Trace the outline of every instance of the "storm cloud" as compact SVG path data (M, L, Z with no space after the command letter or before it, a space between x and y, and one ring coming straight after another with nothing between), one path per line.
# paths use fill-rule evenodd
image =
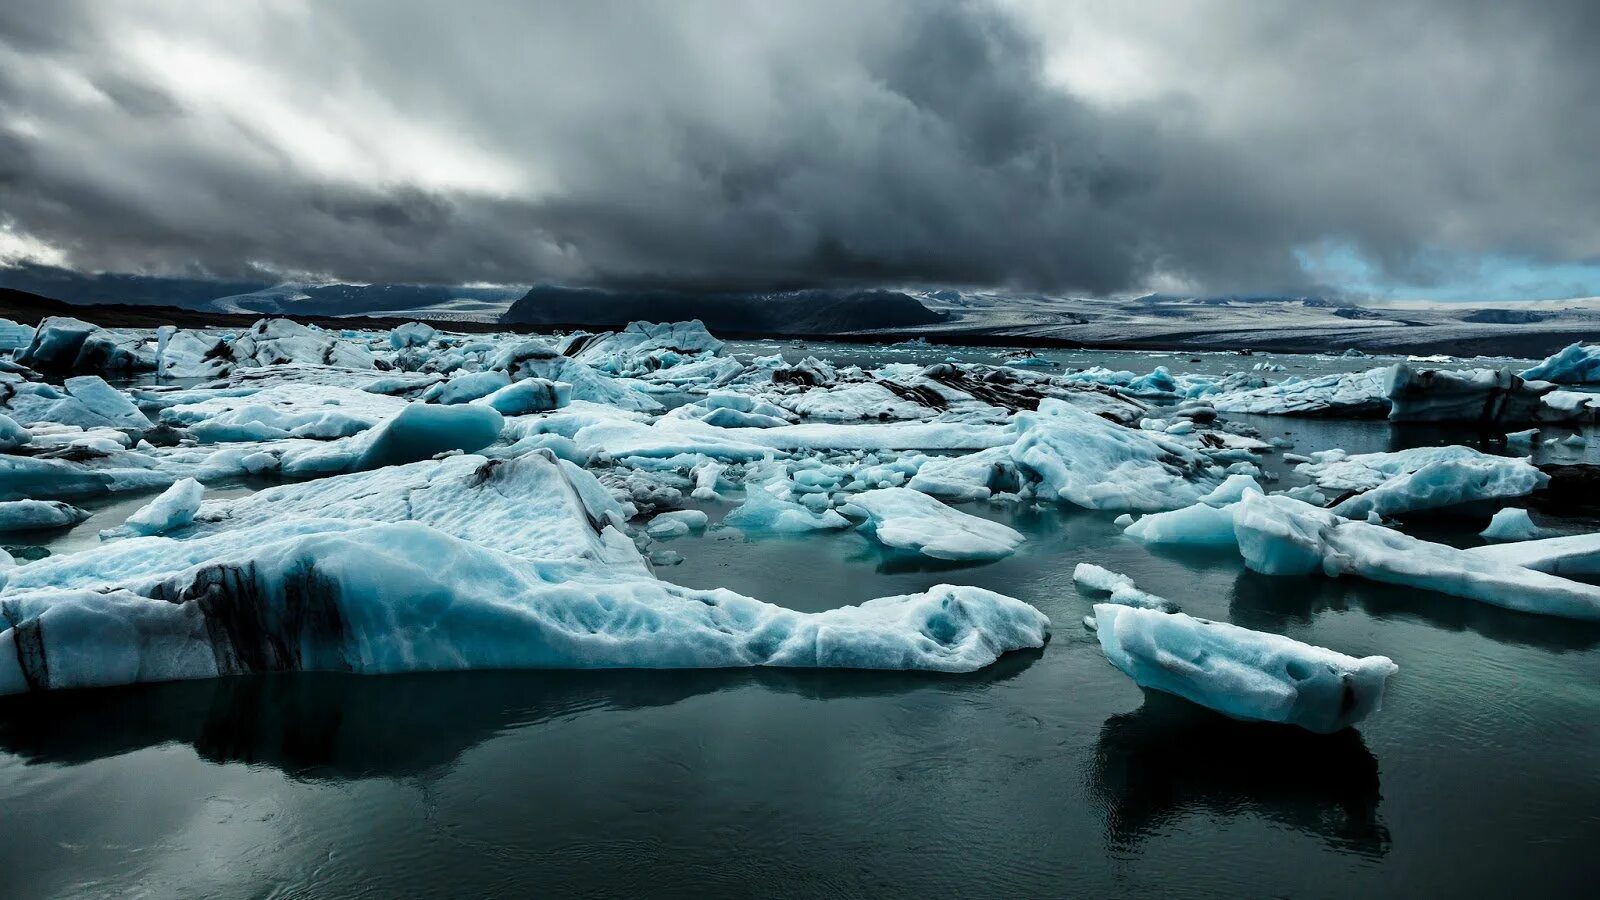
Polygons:
M191 4L66 2L0 5L0 251L42 253L81 270L451 283L548 281L719 289L881 284L980 285L1096 294L1175 286L1210 292L1326 289L1325 258L1358 259L1394 280L1424 285L1495 257L1552 265L1600 261L1599 62L1588 43L1600 30L1600 8L1592 3L1355 2L1311 5L1240 2L1078 3L887 0L799 2L434 3L421 0Z

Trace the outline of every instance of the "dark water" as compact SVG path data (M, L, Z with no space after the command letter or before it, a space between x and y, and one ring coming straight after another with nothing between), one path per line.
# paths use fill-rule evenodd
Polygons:
M1154 553L1122 538L1107 515L1075 511L1021 512L970 504L965 510L1010 522L1030 537L1017 557L979 566L935 566L883 552L856 533L751 540L728 528L665 543L686 558L661 576L694 587L722 586L808 611L951 582L994 588L1036 604L1055 624L1050 645L967 676L788 671L476 673L396 677L288 676L153 686L0 702L0 896L309 897L644 896L1585 896L1600 872L1600 626L1518 614L1468 601L1355 581L1254 576L1225 552ZM1081 621L1093 601L1076 593L1069 573L1082 560L1120 571L1193 613L1358 654L1385 653L1401 666L1383 711L1357 729L1326 737L1226 720L1174 699L1145 695L1107 663ZM1300 452L1334 446L1365 451L1480 438L1461 432L1257 419L1272 434L1290 430ZM1466 545L1482 520L1419 523ZM1564 459L1595 451L1549 448Z

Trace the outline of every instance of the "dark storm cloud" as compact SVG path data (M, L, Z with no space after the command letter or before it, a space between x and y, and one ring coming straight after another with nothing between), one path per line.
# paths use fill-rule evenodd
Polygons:
M1586 39L1600 31L1592 2L1512 8L1491 3L1141 4L1125 38L1142 42L1159 89L1117 98L1078 96L1047 78L1056 54L1093 51L1072 39L1097 13L1092 2L1042 17L1003 3L905 0L787 4L350 2L331 4L12 3L0 7L0 225L60 250L78 268L219 275L316 274L356 280L643 283L729 288L859 283L956 283L1099 292L1139 289L1157 275L1213 290L1290 290L1308 287L1294 250L1330 241L1362 252L1395 276L1425 282L1478 255L1506 254L1553 262L1600 258L1597 65Z

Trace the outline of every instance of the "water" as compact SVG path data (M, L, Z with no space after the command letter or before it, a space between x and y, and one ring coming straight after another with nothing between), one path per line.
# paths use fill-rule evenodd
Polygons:
M1592 891L1600 829L1600 626L1515 614L1473 602L1356 581L1256 576L1224 552L1154 553L1122 538L1106 514L964 506L1022 529L1030 541L1016 557L977 566L934 565L885 553L855 532L751 540L728 528L665 543L686 558L660 575L691 587L720 586L810 611L952 581L1000 590L1039 606L1055 623L1051 643L968 676L833 672L537 672L378 677L278 676L24 698L0 704L0 895L9 896L857 896L1573 896ZM1400 665L1384 710L1357 729L1327 738L1222 719L1173 699L1146 695L1108 665L1081 621L1093 601L1075 592L1069 573L1082 560L1123 572L1192 613L1360 654L1385 653ZM1254 419L1269 435L1289 430L1299 452L1338 446L1361 451L1482 438L1476 434L1365 423ZM1442 521L1414 528L1467 545L1480 523ZM94 527L108 527L138 504L125 499L100 511ZM1596 452L1551 446L1540 453L1566 461Z

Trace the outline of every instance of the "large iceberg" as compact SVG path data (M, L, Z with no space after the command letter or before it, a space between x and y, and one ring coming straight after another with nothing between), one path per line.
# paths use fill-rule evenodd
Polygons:
M1344 374L1332 374L1304 380L1291 377L1277 384L1256 388L1224 392L1211 397L1214 408L1221 412L1313 417L1380 418L1388 414L1390 405L1385 389L1387 368L1379 368L1364 372Z
M1221 480L1221 473L1204 456L1171 439L1118 425L1057 399L1046 398L1036 413L1018 414L1019 435L1010 453L1019 469L1039 484L1038 496L1096 510L1123 511L1155 511L1191 505Z
M1386 583L1439 592L1523 612L1600 622L1600 587L1570 580L1479 553L1425 541L1382 526L1350 520L1285 496L1246 495L1235 512L1236 537L1247 568L1269 575L1302 575L1320 571L1331 576L1348 574Z
M1098 640L1109 661L1142 687L1176 695L1234 718L1295 725L1317 733L1331 733L1352 726L1381 708L1385 687L1398 668L1387 656L1357 658L1283 637L1184 615L1107 603L1094 606Z
M764 666L912 669L957 672L981 668L1009 650L1043 646L1049 621L1028 604L981 589L947 586L817 613L797 613L724 590L696 591L644 577L597 576L554 579L539 565L462 540L419 523L353 524L350 528L259 540L202 562L86 586L8 587L0 595L0 694L275 671L338 671L368 673L500 668L654 668ZM173 541L144 537L111 546L146 542L151 556Z
M1405 364L1397 364L1389 369L1386 378L1385 393L1391 404L1389 419L1396 422L1434 422L1494 425L1567 420L1573 413L1554 408L1541 401L1555 387L1548 382L1530 381L1506 369L1479 369L1459 371L1416 370Z

